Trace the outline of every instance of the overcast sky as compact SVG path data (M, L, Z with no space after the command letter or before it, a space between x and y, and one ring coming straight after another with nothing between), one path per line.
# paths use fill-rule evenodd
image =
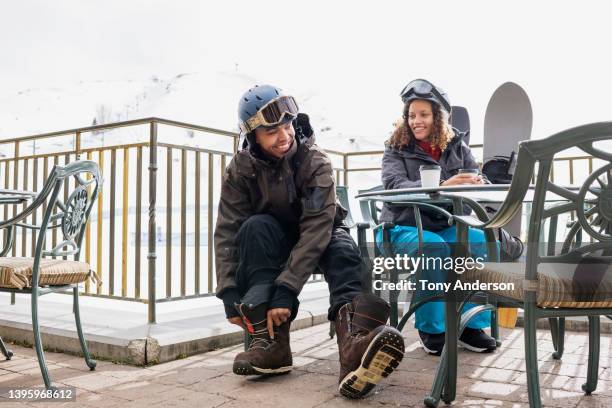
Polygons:
M24 1L4 3L0 19L0 93L5 94L36 87L61 87L78 81L132 79L175 75L183 72L232 71L278 85L288 91L303 95L316 94L345 133L359 133L360 128L371 129L370 123L390 123L401 114L400 90L411 79L421 77L429 79L446 90L454 104L468 106L476 134L481 128L487 101L497 86L506 81L513 81L521 85L531 97L534 114L534 137L539 138L571 126L593 121L612 119L611 13L607 2L541 1L231 1L226 2L141 0L69 1ZM11 108L0 102L0 110ZM236 105L226 107L235 112Z

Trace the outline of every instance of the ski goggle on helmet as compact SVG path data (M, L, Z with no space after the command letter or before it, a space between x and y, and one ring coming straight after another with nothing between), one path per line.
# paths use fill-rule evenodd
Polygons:
M447 94L442 90L436 87L428 81L423 79L415 79L407 84L401 92L400 95L405 104L417 99L427 100L436 103L442 107L447 113L451 113L451 106Z
M285 120L287 115L292 119L296 118L299 111L296 101L292 96L283 95L271 100L259 109L256 114L240 124L240 127L243 132L248 133L260 126L267 126L265 127L275 126L281 123Z

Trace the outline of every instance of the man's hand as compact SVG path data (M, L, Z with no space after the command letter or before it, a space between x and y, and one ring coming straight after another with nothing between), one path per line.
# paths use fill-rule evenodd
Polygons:
M227 319L229 323L240 326L241 328L246 329L246 328L243 321L241 317L237 316L236 317L232 317Z
M468 173L464 173L462 174L457 174L446 180L440 185L445 186L456 185L475 184L485 184L481 175L472 174Z
M291 315L291 310L287 308L275 308L267 310L267 325L269 333L271 339L274 339L274 332L273 330L274 326L279 326L284 323L288 321Z

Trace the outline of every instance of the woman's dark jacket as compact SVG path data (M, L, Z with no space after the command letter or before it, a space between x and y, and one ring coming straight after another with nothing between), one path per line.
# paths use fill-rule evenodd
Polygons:
M454 129L455 134L443 152L438 162L434 159L415 143L409 145L398 150L389 146L385 148L382 163L382 182L385 190L393 189L421 187L419 166L426 164L438 164L441 168L441 182L457 174L460 169L478 169L479 167L464 139L467 134ZM381 221L392 222L399 225L416 226L412 207L398 206L385 203L380 217ZM446 218L433 210L421 209L421 216L424 230L438 231L449 227ZM444 207L448 211L452 211L452 206Z

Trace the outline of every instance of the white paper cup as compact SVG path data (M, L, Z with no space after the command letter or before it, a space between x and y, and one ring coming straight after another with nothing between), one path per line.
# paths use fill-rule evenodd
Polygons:
M421 181L422 187L426 188L437 187L440 185L440 178L441 170L440 166L436 165L421 165L419 169L420 171Z

